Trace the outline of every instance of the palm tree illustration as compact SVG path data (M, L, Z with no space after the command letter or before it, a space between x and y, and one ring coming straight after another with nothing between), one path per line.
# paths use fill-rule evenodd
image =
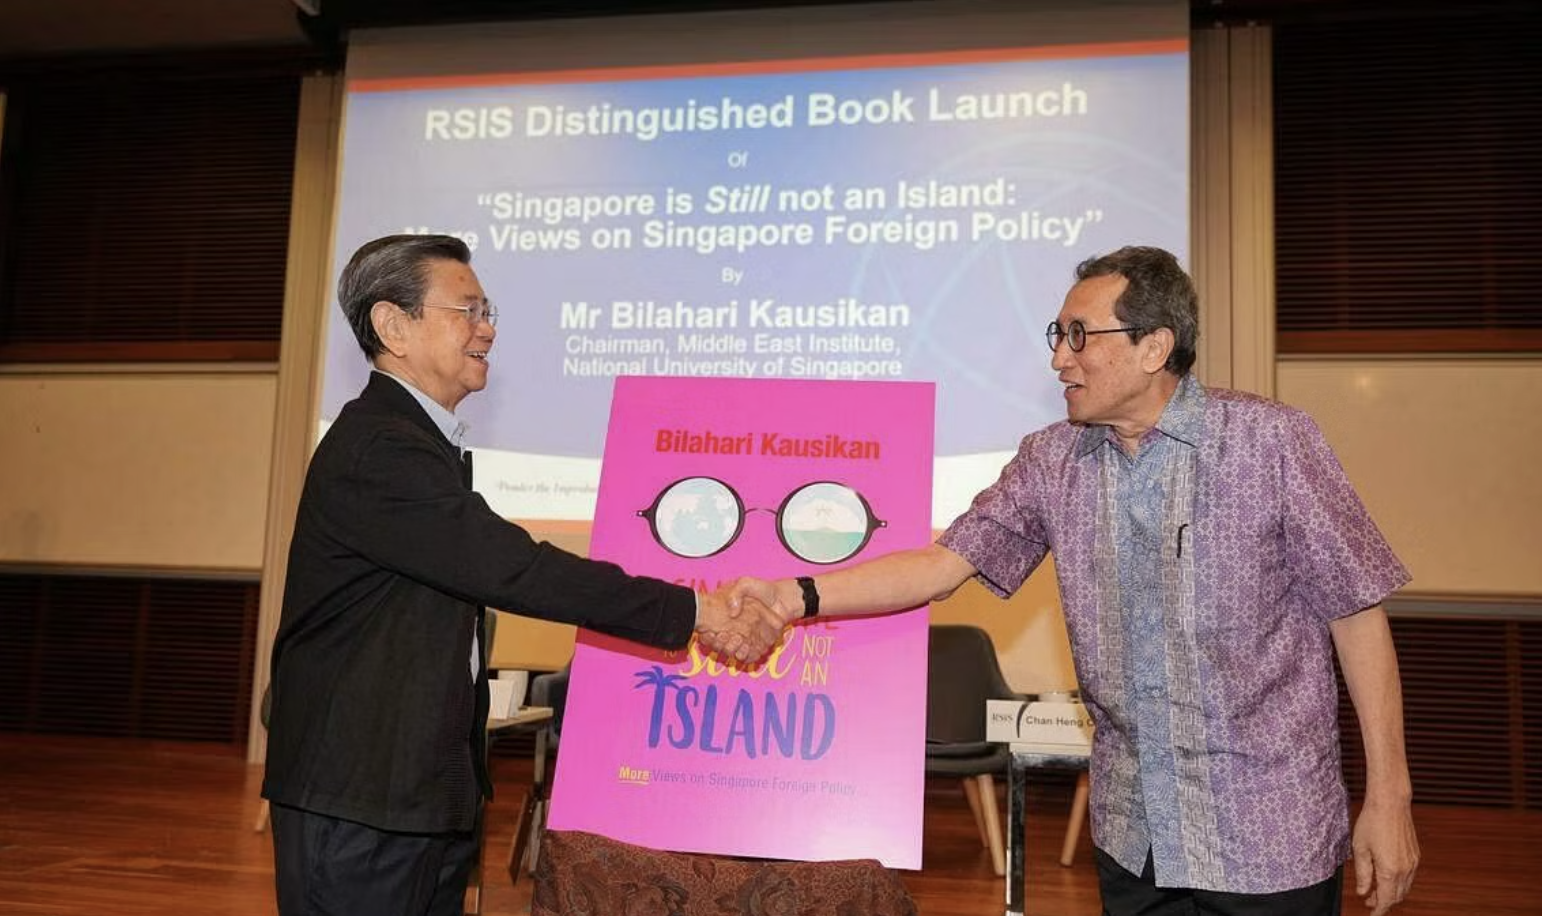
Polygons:
M633 673L639 679L633 689L652 687L654 691L650 720L648 744L656 747L663 720L663 711L667 694L670 689L679 689L679 683L688 679L682 674L667 674L660 665L652 665L649 669Z

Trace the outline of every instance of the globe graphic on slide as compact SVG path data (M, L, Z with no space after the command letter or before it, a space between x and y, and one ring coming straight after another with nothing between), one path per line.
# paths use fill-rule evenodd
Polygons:
M689 478L673 484L659 500L655 512L654 524L660 540L667 549L680 556L695 558L710 556L723 549L732 539L739 528L741 519L740 503L732 491L721 482L708 478Z

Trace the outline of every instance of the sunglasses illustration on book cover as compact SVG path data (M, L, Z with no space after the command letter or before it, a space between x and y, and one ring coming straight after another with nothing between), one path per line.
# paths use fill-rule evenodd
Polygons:
M826 480L809 482L792 491L775 510L765 507L746 507L740 495L728 484L712 477L696 476L678 479L661 490L650 507L637 511L636 516L648 519L655 541L668 552L684 558L696 559L714 556L731 546L742 532L749 512L774 512L778 538L786 550L798 558L821 566L837 563L854 556L866 546L875 531L887 524L876 517L864 496L847 484Z

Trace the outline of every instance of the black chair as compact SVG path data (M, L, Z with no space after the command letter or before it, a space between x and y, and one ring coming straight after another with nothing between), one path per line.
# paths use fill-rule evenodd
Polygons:
M992 699L1023 700L1025 696L1014 692L1006 682L989 635L979 627L964 625L935 625L929 628L929 645L925 771L928 776L959 776L984 846L990 850L995 874L1005 875L1005 853L993 777L1007 770L1010 755L1008 745L986 742L986 701Z
M570 671L570 666L564 666L561 670L537 675L531 680L529 692L529 704L533 706L551 707L553 711L553 716L549 723L548 750L555 750L560 734L564 711Z

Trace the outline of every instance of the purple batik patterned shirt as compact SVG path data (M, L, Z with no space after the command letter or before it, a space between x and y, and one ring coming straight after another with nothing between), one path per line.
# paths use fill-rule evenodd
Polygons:
M1187 376L1133 458L1121 451L1110 429L1060 423L1027 436L1000 476L939 540L972 564L987 587L1003 596L1014 592L1048 553L1053 552L1079 683L1095 725L1092 790L1094 843L1137 875L1151 852L1158 885L1255 894L1299 888L1327 879L1348 854L1347 800L1341 773L1330 621L1377 604L1409 578L1365 510L1315 424L1301 411L1245 393L1203 387Z

